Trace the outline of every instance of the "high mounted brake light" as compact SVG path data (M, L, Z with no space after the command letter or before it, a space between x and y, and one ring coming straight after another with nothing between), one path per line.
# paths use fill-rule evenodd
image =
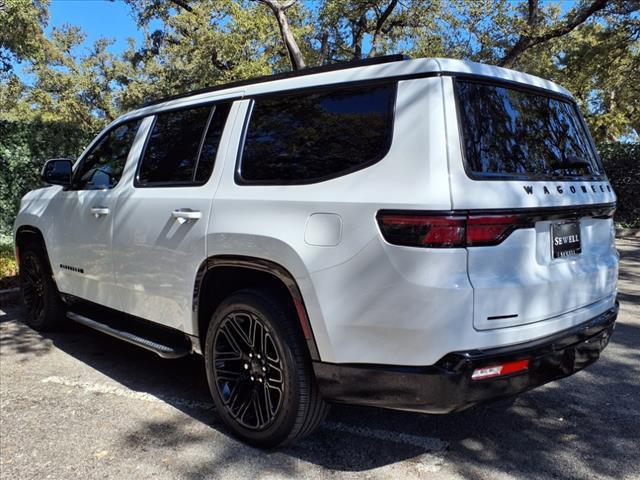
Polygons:
M397 245L434 248L447 248L496 245L503 241L516 229L525 227L531 224L526 217L515 215L435 215L416 213L386 213L382 212L377 215L377 220L384 238L390 243Z

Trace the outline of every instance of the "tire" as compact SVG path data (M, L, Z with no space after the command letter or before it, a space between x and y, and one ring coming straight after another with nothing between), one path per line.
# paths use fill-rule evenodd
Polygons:
M256 289L237 291L221 303L214 313L208 328L205 346L206 372L210 390L218 413L225 424L235 435L247 443L260 448L273 448L285 446L313 432L326 416L329 406L322 400L316 383L306 345L294 314L287 309L274 295Z
M49 331L59 329L64 313L63 305L49 266L45 251L37 242L30 242L20 250L19 280L25 309L25 321L28 326L40 331Z

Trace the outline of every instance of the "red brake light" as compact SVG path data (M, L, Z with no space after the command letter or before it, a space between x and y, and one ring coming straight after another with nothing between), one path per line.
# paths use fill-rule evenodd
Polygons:
M490 216L470 216L467 220L467 230L466 237L468 246L481 245L487 245L499 243L511 233L518 225L518 217L514 215L506 215L502 216L492 215Z
M406 214L378 214L378 222L384 238L391 243L398 245L426 247L463 247L465 240L465 218L461 216L438 216Z
M482 246L495 245L501 242L515 230L531 224L525 218L515 215L434 215L418 213L388 213L380 212L377 218L383 237L390 243L397 245L434 248Z

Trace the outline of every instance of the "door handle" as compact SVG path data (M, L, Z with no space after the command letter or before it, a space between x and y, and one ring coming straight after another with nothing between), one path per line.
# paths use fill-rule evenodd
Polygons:
M91 213L97 218L108 215L110 211L109 208L105 207L92 207L91 209Z
M172 212L172 217L177 219L180 224L184 224L186 222L190 220L194 220L195 221L201 218L201 212L199 211L188 209L177 209Z

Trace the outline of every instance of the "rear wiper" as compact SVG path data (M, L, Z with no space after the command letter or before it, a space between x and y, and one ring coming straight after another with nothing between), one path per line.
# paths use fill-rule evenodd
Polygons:
M592 171L592 166L591 162L587 159L574 155L570 155L565 157L565 164L571 167L585 167L590 174Z
M591 162L587 159L573 155L569 155L564 158L563 163L554 163L551 165L554 176L559 176L563 175L560 172L570 169L578 169L582 168L586 169L588 173L592 173L592 166Z

